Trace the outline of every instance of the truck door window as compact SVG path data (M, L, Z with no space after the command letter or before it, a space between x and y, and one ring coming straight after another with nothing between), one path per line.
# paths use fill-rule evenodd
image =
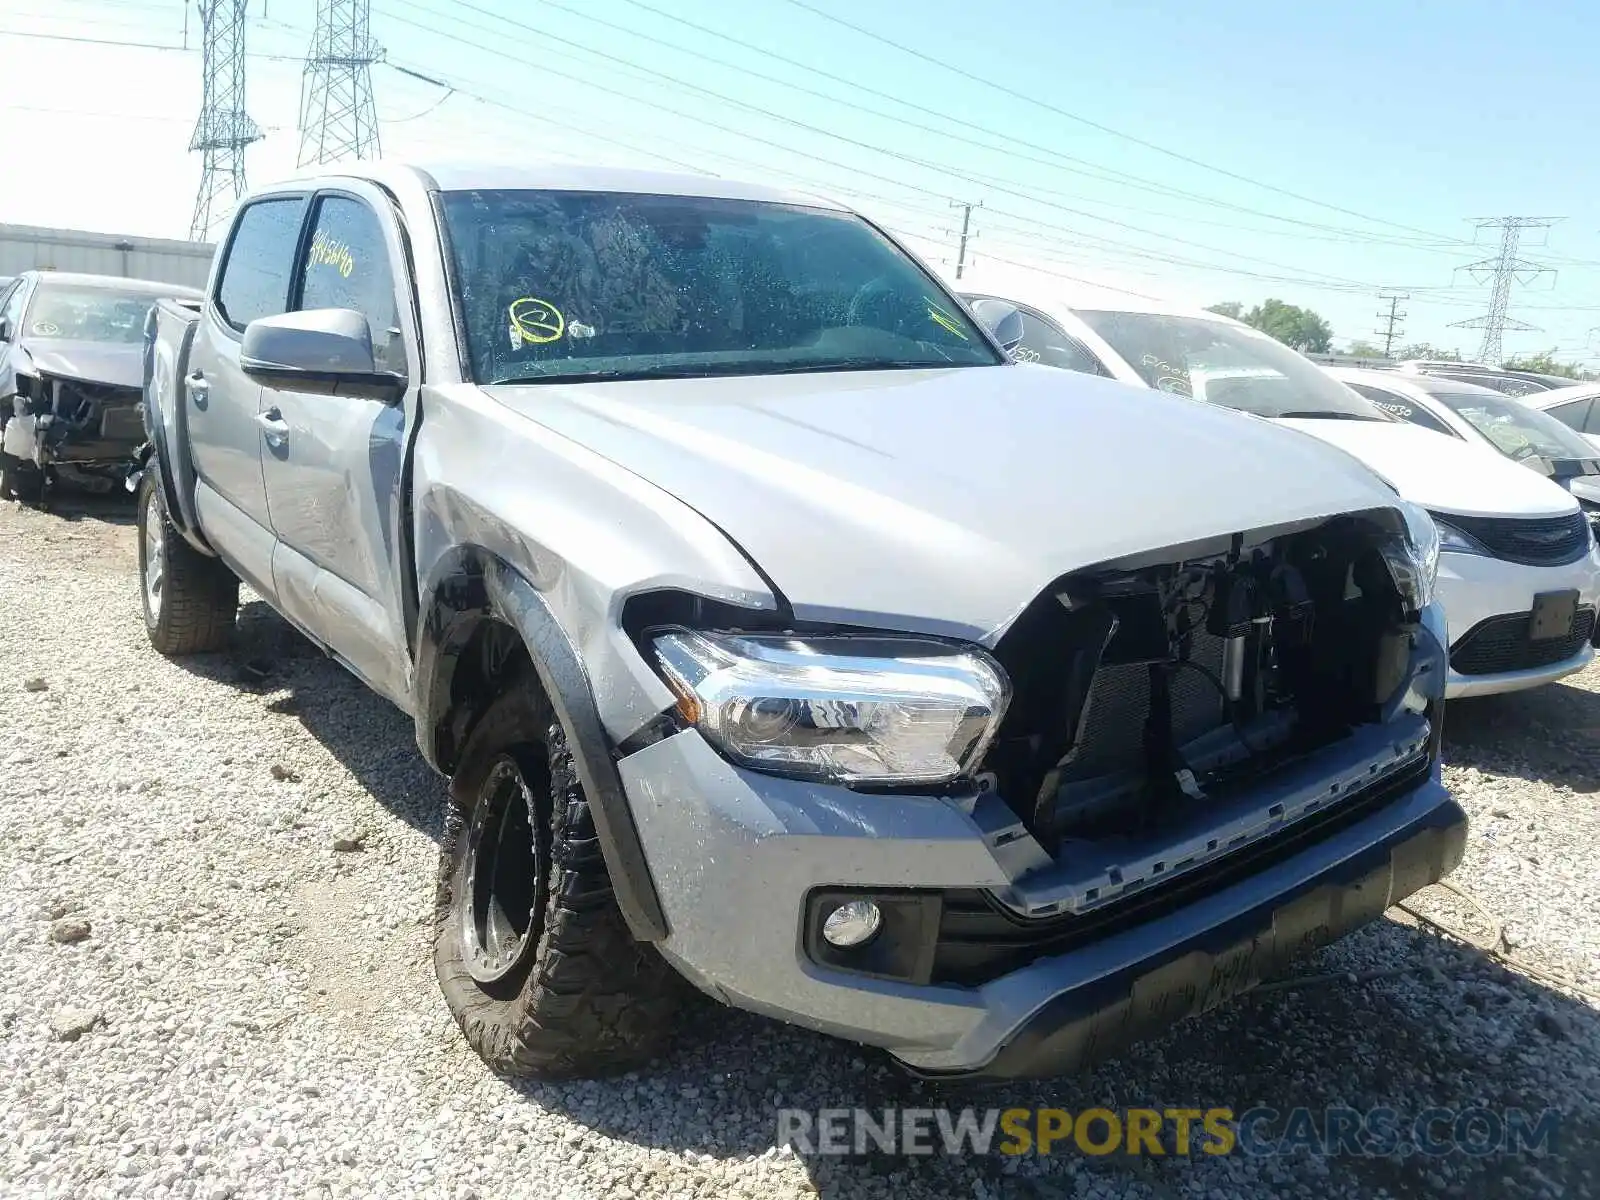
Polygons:
M383 229L375 213L365 203L345 196L331 195L320 198L300 282L298 309L307 310L334 308L351 309L365 315L371 328L375 360L380 368L405 373L406 359L399 323L394 284Z
M252 320L285 313L288 303L288 287L305 205L303 196L262 199L248 206L237 219L217 292L216 304L221 317L236 330L241 330Z

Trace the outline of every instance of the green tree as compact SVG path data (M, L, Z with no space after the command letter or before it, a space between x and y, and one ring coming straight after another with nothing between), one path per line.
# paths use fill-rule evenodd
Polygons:
M1299 351L1311 353L1326 353L1331 345L1332 329L1324 319L1311 310L1270 298L1246 312L1240 302L1228 301L1208 306L1207 311L1242 321Z
M1384 358L1384 352L1382 348L1368 341L1361 339L1353 340L1343 353L1353 357L1370 358Z
M1458 362L1463 360L1459 350L1442 350L1426 342L1410 344L1401 348L1396 355L1399 360L1421 359Z
M1269 298L1245 315L1244 322L1301 352L1326 353L1333 337L1331 327L1322 317L1308 309Z
M1533 355L1526 355L1505 360L1502 365L1505 369L1526 371L1567 377L1576 381L1593 379L1595 374L1580 369L1574 365L1560 362L1555 359L1555 348Z

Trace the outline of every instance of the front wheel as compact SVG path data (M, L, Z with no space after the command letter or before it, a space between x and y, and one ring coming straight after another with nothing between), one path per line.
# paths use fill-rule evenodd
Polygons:
M222 561L202 554L184 539L169 519L156 473L147 472L139 487L138 555L144 619L150 642L162 655L177 656L219 650L226 646L235 621L238 604L238 580Z
M491 1067L505 1074L553 1079L595 1077L624 1071L648 1061L666 1039L687 985L653 948L634 940L617 907L588 806L563 730L546 702L526 685L500 696L470 734L451 784L451 806L442 843L435 920L435 964L442 992L469 1044Z

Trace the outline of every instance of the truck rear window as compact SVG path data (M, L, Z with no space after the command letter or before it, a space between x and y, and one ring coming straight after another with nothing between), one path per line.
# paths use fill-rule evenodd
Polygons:
M869 224L850 213L787 204L687 196L559 191L492 190L445 193L442 203L471 366L478 382L500 383L990 365L1004 361L943 287Z

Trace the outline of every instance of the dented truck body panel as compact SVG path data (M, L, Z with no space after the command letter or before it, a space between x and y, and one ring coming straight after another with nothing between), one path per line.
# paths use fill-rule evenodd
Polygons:
M994 641L1026 602L1063 574L1139 552L1262 526L1262 496L1271 495L1271 524L1329 516L1384 503L1368 471L1267 425L1194 402L1137 394L1111 381L1083 378L1065 396L1052 369L1033 365L780 377L759 381L737 378L489 388L489 394L515 412L568 436L707 514L772 577L800 618Z
M1227 999L1287 956L1339 935L1455 865L1464 818L1439 783L1444 628L1433 604L1396 617L1377 550L1407 529L1393 492L1347 456L1245 416L1054 370L1016 366L497 386L471 383L439 193L499 179L378 166L266 190L249 199L333 189L367 197L385 224L411 374L402 397L370 419L371 455L340 486L362 491L324 516L381 553L358 564L331 553L305 574L284 534L268 530L271 566L250 576L271 605L415 718L418 747L434 768L450 773L477 713L530 666L568 736L627 925L713 997L880 1047L927 1074L1023 1074L1081 1066L1127 1035ZM707 629L912 634L987 648L1018 688L981 778L881 793L738 766L687 720L647 648L651 628L697 622ZM173 520L190 540L239 568L246 508L193 455L194 344L229 337L212 301L161 306L151 321L145 418ZM816 940L827 896L876 895L899 922L880 938L894 962L852 966ZM1284 633L1212 633L1179 614L1248 575ZM514 173L519 186L697 194L690 182L559 169ZM346 590L376 571L394 666L378 681L360 655L385 626L354 617ZM1181 724L1102 762L1081 756L1086 730L1157 727L1156 696ZM1166 672L1171 644L1236 657L1248 643L1254 666L1219 668L1215 687L1242 697L1221 708L1205 667ZM1122 829L1093 796L1146 794L1158 824ZM233 374L216 372L204 400L268 417L273 395L228 395ZM268 491L303 431L291 424L287 457L259 444ZM1081 678L1075 690L1029 677L1029 662ZM1201 784L1145 755L1161 747L1205 776ZM973 945L960 930L995 928Z

